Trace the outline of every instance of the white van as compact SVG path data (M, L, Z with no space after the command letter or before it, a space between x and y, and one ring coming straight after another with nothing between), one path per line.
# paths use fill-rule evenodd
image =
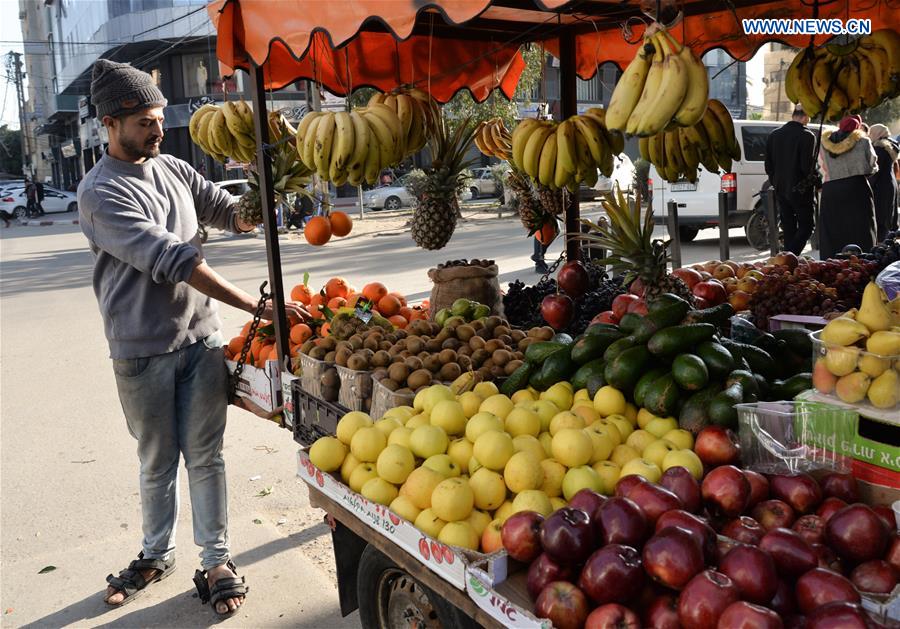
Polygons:
M665 182L652 165L649 174L653 192L653 207L656 222L665 224L669 199L674 199L677 204L679 230L682 243L693 241L700 229L718 226L718 194L722 188L722 179L725 175L711 173L701 166L698 170L698 179L695 184L684 179L674 183ZM736 209L729 214L729 227L745 227L756 201L753 195L759 192L767 178L764 165L766 142L770 133L785 123L766 121L734 120L735 134L741 148L742 159L733 161L732 172L736 185Z

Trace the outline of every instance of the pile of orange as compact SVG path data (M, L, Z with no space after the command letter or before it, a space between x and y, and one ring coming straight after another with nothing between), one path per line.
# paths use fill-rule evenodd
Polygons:
M341 237L348 235L352 229L352 220L345 212L332 212L328 217L316 216L311 219L304 228L304 236L309 244L316 246L321 246L325 244L330 240L332 236Z

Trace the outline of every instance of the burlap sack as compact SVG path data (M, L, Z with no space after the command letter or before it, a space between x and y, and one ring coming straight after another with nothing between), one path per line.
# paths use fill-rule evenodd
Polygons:
M490 307L493 314L503 316L503 309L497 264L486 267L476 266L461 266L449 267L441 269L433 268L429 270L428 274L433 283L433 287L430 299L430 308L432 319L442 308L450 308L455 300L462 298L473 300Z

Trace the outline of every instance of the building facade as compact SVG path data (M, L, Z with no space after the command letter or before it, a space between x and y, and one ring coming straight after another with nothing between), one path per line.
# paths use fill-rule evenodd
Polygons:
M764 54L764 102L762 115L764 120L785 121L790 120L794 105L787 96L785 90L785 76L798 50L782 44L769 44Z

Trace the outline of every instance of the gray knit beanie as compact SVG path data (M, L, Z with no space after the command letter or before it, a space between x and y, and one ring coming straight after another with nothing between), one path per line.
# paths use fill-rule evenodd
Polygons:
M147 108L165 106L168 102L150 75L125 63L119 63L99 58L93 65L91 88L91 101L96 109L98 117L101 121L105 115L114 116L133 113Z

